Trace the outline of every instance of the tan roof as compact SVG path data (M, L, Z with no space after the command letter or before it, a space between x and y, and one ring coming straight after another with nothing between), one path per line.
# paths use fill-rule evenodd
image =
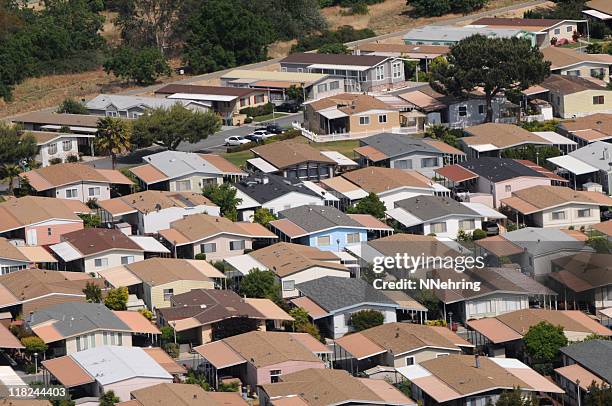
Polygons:
M412 404L417 403L406 396L400 391L385 380L383 379L377 379L357 378L360 382L373 392L384 401L390 404Z
M0 348L5 349L21 349L25 348L17 337L13 335L13 333L3 325L0 323Z
M261 298L244 298L246 303L252 306L268 320L274 320L293 321L294 319L290 315L277 305L269 299Z
M246 362L246 359L233 349L223 340L219 340L196 347L193 349L197 352L217 369L221 369Z
M390 299L394 301L399 304L401 309L405 309L425 311L428 309L403 291L395 290L383 290L382 293Z
M446 154L455 155L466 155L464 152L442 141L430 139L425 139L422 141L433 147Z
M602 386L606 384L602 379L597 376L584 368L578 364L574 364L558 368L553 371L564 377L573 383L579 382L581 389L588 391L590 386L594 382L598 385Z
M130 180L118 171L114 170L100 170L87 165L75 163L65 163L45 167L22 173L20 176L27 178L33 188L38 191L42 191L62 186L86 181L119 184L133 184Z
M327 108L334 107L348 115L357 114L372 110L395 110L393 107L373 96L362 94L343 93L316 100L308 104L316 111L319 111Z
M519 254L524 252L523 248L517 245L500 235L488 237L473 242L478 246L499 257L505 256L509 256Z
M432 45L411 45L401 44L381 43L372 42L358 45L357 49L368 52L384 52L389 53L412 54L444 55L448 53L450 49L448 46Z
M399 253L412 253L412 255L446 256L456 256L460 254L447 245L432 236L400 233L370 241L367 243L383 255L393 256Z
M165 352L162 348L158 347L150 347L148 348L143 348L143 350L169 373L173 375L178 374L184 374L187 372L186 368L179 364Z
M28 134L32 135L36 139L37 145L43 145L49 143L49 142L60 138L71 137L79 137L79 136L83 137L83 135L63 133L46 131L27 131L22 135Z
M586 3L587 7L607 14L612 15L612 4L607 0L591 0Z
M546 47L540 50L544 54L544 59L551 62L551 69L558 69L585 62L592 62L608 64L612 64L612 55L602 54L589 54L581 52L577 52L576 50L568 48L556 47Z
M136 311L113 311L114 314L124 323L129 327L131 331L136 333L151 334L161 334L160 330L146 318L140 313Z
M127 287L140 284L143 281L134 274L124 265L119 266L110 268L97 272L101 277L113 287Z
M589 141L606 137L612 137L612 114L597 113L590 115L562 122L560 126L578 137L583 138Z
M596 333L608 336L612 335L612 332L579 311L560 311L541 309L525 309L503 314L495 317L500 321L519 334L524 335L530 327L539 323L542 321L546 321L554 325L560 325L567 331L581 332L589 334Z
M551 145L550 141L544 139L518 126L510 124L488 123L478 125L466 128L466 132L471 135L460 140L469 146L488 144L494 145L499 149L509 148L514 146L526 144L538 144Z
M210 281L211 279L189 261L184 259L170 258L150 258L146 260L135 262L125 266L131 273L150 286L157 286L172 282L184 280L203 281ZM212 268L211 272L207 274L222 278L225 276L205 261L201 261L205 264L199 264L201 267Z
M300 333L294 332L290 334L291 336L309 350L314 353L331 353L332 351L324 344L315 338L311 335L307 333Z
M348 272L348 270L344 265L340 264L337 256L330 252L326 251L322 251L316 248L298 244L282 242L251 252L250 255L280 277L284 277L313 267L321 267L334 269Z
M234 173L241 173L242 171L236 166L226 159L219 155L215 154L198 154L207 161L213 166L223 172Z
M596 90L606 94L610 91L592 79L590 80L585 78L574 76L552 74L545 79L540 85L546 89L558 92L563 95L567 95L589 90Z
M388 350L380 346L361 333L352 333L335 340L335 343L351 354L355 358L359 360L367 358L387 351Z
M96 128L100 117L92 115L76 114L58 114L53 112L43 111L37 111L24 114L14 118L12 121L19 123L28 123L66 126L87 127Z
M286 140L267 144L251 149L253 153L276 167L280 169L285 168L307 162L317 162L335 164L333 160L324 155L318 150L307 144L295 142L291 140Z
M17 249L26 257L28 261L35 263L54 263L58 262L44 247L40 246L18 246Z
M521 339L522 335L517 333L517 332L495 318L483 318L476 320L471 320L467 321L468 326L482 334L495 344Z
M71 272L41 270L35 269L25 269L0 276L0 284L7 290L3 293L9 292L15 298L20 301L32 299L51 294L68 294L72 296L82 296L84 301L85 296L82 291L88 282L94 283L99 286L103 286L103 281L89 276L85 278L77 280L72 280L65 275ZM6 296L0 292L0 304Z
M193 384L166 383L150 386L140 389L131 392L133 398L142 406L164 406L168 405L181 406L199 406L203 405L212 406L246 406L249 404L242 399L239 393L233 392L205 392L199 385Z
M95 379L88 373L70 356L63 356L61 357L55 358L48 360L42 361L42 365L63 385L69 388L95 382Z
M359 190L361 188L343 177L339 176L334 177L321 180L321 182L328 187L341 193L346 193Z
M326 311L309 298L304 296L290 300L294 305L305 310L314 319L324 317L328 315L327 311Z
M366 191L371 192L378 193L403 187L413 187L418 188L431 189L432 185L421 176L414 171L406 171L401 169L377 167L368 167L345 173L341 176L350 181Z
M136 176L143 181L148 184L155 183L167 179L167 177L164 173L160 171L150 164L146 164L136 167L130 168L130 171Z
M576 191L567 187L559 186L554 186L540 185L516 191L512 193L512 197L500 200L505 205L511 207L524 214L528 214L570 203L577 203L598 206L608 206L612 205L612 198L597 192Z
M377 219L373 216L368 214L348 214L348 217L356 221L363 226L366 227L370 230L393 230L392 228L383 222Z
M53 219L70 220L68 221L82 222L81 218L75 213L79 212L84 213L91 211L80 201L72 201L61 199L42 197L27 196L17 199L12 199L6 202L0 203L0 231L4 232L45 221Z
M219 234L228 234L254 238L277 238L277 236L261 225L256 223L235 222L223 217L215 217L204 214L194 214L183 219L172 222L169 229L158 231L163 237L172 244L175 240L177 245L195 242L203 239L212 237Z
M372 161L376 162L387 159L388 157L387 155L370 145L365 145L367 146L363 146L353 149L356 153L367 158Z
M29 260L16 246L12 244L5 238L0 237L0 258L5 259L16 261L25 262L29 262Z
M398 96L403 99L413 104L421 109L425 111L434 111L442 109L446 107L446 104L427 94L419 90L400 94Z

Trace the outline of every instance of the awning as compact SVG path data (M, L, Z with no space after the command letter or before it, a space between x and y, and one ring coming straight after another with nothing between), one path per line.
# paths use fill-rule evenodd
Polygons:
M434 170L434 172L443 177L455 183L458 183L473 179L476 179L480 176L466 169L459 165L449 165Z
M139 246L146 252L159 253L171 253L167 248L154 238L150 236L138 236L132 235L128 237Z
M362 334L356 332L355 334L345 335L334 342L358 360L360 360L384 353L388 350L381 347Z
M523 248L517 245L501 236L500 235L488 237L475 241L474 244L499 257L506 256L516 255L524 252Z
M520 361L512 358L488 358L493 362L500 366L520 380L528 384L531 390L538 392L557 393L565 393L565 391Z
M24 347L18 339L12 334L10 330L5 327L0 323L0 348L7 349L5 348L14 349L23 349Z
M534 213L543 210L517 197L513 196L513 197L506 198L501 200L501 203L521 213L526 215Z
M59 256L64 262L68 262L79 259L83 258L83 255L77 250L68 242L62 242L48 247Z
M325 64L313 64L308 66L309 69L330 69L346 71L365 71L370 70L371 66L348 65Z
M307 311L308 313L314 320L328 316L328 313L322 308L306 296L302 296L291 300L291 301L295 306L300 307Z
M270 173L277 172L279 169L261 158L253 158L246 161L248 162L248 163L259 170L264 173Z
M172 375L181 375L187 372L186 368L179 364L165 352L162 348L158 347L152 347L148 348L143 348L144 351L169 373Z
M150 334L161 334L160 330L146 318L143 315L136 311L114 311L113 313L124 323L128 326L133 333Z
M354 161L350 159L344 155L336 151L320 151L322 152L320 153L336 162L339 166L358 166L357 162Z
M200 354L204 358L217 369L227 368L228 367L241 364L247 361L243 358L223 341L217 341L209 343L194 348L194 350Z
M181 93L177 93L169 96L166 98L171 99L193 100L200 101L232 101L238 98L238 96L224 95L203 94Z
M612 15L607 14L596 10L583 10L582 13L598 19L601 20L608 20L612 19Z
M416 225L423 224L423 220L417 217L412 214L401 208L396 208L386 211L387 215L401 223L405 227L411 227Z
M95 138L95 133L97 133L97 128L93 127L68 126L70 131L79 132L85 132L90 134L74 134L75 137ZM65 126L55 125L45 125L40 127L43 130L60 130Z
M468 146L478 152L485 152L497 150L500 148L495 145L491 144L482 144L476 145L473 144Z
M112 286L116 288L119 287L127 287L140 284L143 282L135 275L124 266L119 266L103 270L98 272L99 275Z
M50 253L41 246L18 246L16 247L30 262L37 263L56 263L57 261Z
M58 358L42 361L42 365L63 385L69 388L95 382L95 379L88 373L70 356L64 356Z
M522 91L523 94L527 96L548 92L549 90L543 87L538 85L534 85Z
M600 386L605 384L603 380L578 364L574 364L555 369L554 371L565 378L569 381L573 383L579 382L580 388L587 392L593 382Z
M248 274L252 269L257 268L261 270L267 270L267 267L262 264L250 255L246 254L226 258L223 260L238 272L244 275Z
M412 365L410 366L396 368L397 372L398 372L434 399L437 403L443 403L455 399L463 398L463 395L453 389L426 369L419 365Z
M245 298L246 303L252 306L268 320L293 321L294 319L277 305L269 299L261 298Z
M328 119L333 119L345 117L349 116L345 113L341 111L336 108L330 108L332 109L327 109L318 111L319 114L327 118Z
M463 205L476 212L483 217L489 219L504 219L508 218L505 215L486 205L481 203L474 203L464 202Z
M481 319L467 321L467 325L474 330L478 332L495 344L503 343L522 339L521 335L497 319L495 318L485 318Z
M539 132L532 132L542 138L546 139L554 145L576 145L578 143L560 134L553 131L541 131Z
M4 387L11 386L28 386L19 375L9 366L0 366L0 385L1 383ZM9 405L13 402L9 401ZM23 401L26 402L28 401Z
M546 159L557 166L567 170L575 175L579 175L596 172L598 171L598 169L570 155L563 155Z

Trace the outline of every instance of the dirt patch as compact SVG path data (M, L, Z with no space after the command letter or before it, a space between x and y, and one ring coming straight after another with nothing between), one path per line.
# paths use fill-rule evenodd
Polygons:
M101 34L107 41L111 46L118 46L121 42L121 36L120 31L114 23L114 21L118 14L117 12L110 12L106 11L101 13L105 18L105 20Z
M273 58L285 57L290 53L291 47L297 43L297 40L293 40L289 41L279 41L272 44L268 47L268 57Z

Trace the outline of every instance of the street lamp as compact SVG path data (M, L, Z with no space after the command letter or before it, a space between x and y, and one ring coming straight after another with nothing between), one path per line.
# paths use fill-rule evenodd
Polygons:
M36 351L33 355L34 355L35 361L35 374L37 377L38 371L37 364L38 354Z
M581 406L580 389L580 385L579 387L580 381L579 379L576 380L577 390L577 405L580 406Z
M451 311L448 312L449 320L449 324L451 331L452 329L452 320L453 312Z

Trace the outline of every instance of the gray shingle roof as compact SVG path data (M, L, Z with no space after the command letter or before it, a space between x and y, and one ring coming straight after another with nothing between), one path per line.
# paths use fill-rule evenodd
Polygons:
M481 217L478 213L472 210L463 204L449 197L433 196L426 196L417 196L395 202L395 206L401 208L422 220L427 221L451 215L458 215L468 217Z
M191 174L200 173L204 173L221 175L224 172L217 168L198 154L194 153L175 151L163 151L158 153L146 156L143 160L157 169L171 179Z
M334 227L354 227L363 228L365 227L341 211L331 206L324 206L306 205L284 210L279 213L279 218L286 218L308 232L314 232L327 229Z
M458 163L461 166L493 182L499 182L523 176L536 177L545 177L547 176L534 170L513 159L507 158L485 157L480 157L480 158Z
M57 331L65 337L73 336L95 330L131 331L131 328L122 321L110 310L104 304L67 302L42 309L32 314L30 324L34 326L48 321L55 320L54 327Z
M251 176L242 180L234 186L261 204L268 202L285 195L294 192L319 197L316 193L307 187L302 183L298 181L297 182L277 175L268 175L264 176ZM267 178L267 183L265 183L264 178Z
M561 348L561 352L573 359L585 368L604 379L609 383L612 383L612 363L609 361L612 360L612 341L606 340L589 340L579 343L573 344L567 347Z
M414 152L424 152L436 155L444 155L441 151L426 143L423 140L400 134L385 133L381 133L362 139L360 144L371 146L382 152L388 157L392 158Z
M586 163L606 172L612 171L612 145L607 142L597 141L574 151L568 154Z
M395 307L400 306L395 302L363 280L361 279L326 276L321 278L295 285L297 289L328 312L332 312L344 308L364 303L376 304L384 306Z

